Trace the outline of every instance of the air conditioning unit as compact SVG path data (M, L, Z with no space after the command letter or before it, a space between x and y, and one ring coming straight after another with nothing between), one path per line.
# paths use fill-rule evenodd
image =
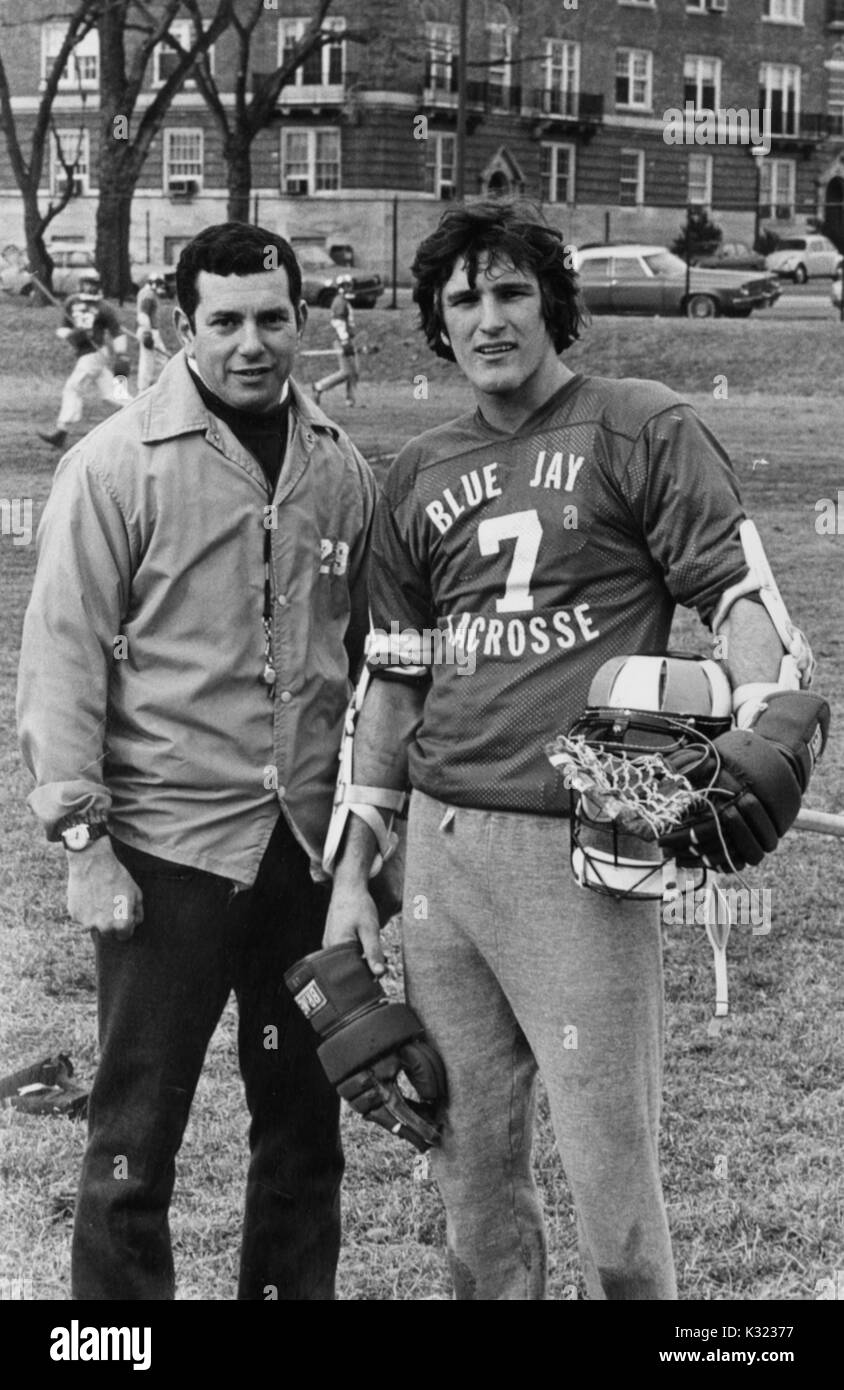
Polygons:
M307 196L309 192L308 179L299 177L288 177L285 181L285 192L291 196Z
M710 11L718 13L726 13L728 6L728 0L708 0L708 7Z
M168 182L167 189L168 195L175 201L190 201L199 192L199 185L195 179L185 178L170 178Z
M67 191L68 183L71 185L70 194L71 197L77 197L82 196L84 191L82 176L74 175L69 181L65 176L56 180L56 196L63 197Z

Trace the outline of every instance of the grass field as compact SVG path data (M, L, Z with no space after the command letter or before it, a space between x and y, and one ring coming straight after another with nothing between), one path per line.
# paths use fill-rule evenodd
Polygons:
M714 996L710 952L702 928L666 927L667 1033L662 1159L682 1299L812 1300L819 1282L844 1267L841 1178L842 1062L841 1011L842 849L834 839L791 833L775 856L745 877L753 887L769 890L774 926L767 937L736 927L731 940L731 1017L716 1036L709 1027ZM757 518L792 614L809 630L820 664L818 684L833 704L834 738L809 792L809 806L844 812L844 633L840 616L844 571L844 510L838 536L817 535L815 503L844 489L844 329L833 320L800 324L759 319L737 322L598 321L570 355L576 369L604 375L656 376L690 398L733 456L749 511ZM13 736L14 684L21 623L33 572L35 545L18 545L0 535L2 586L0 661L0 835L0 1072L59 1049L70 1052L81 1080L90 1080L95 1064L95 1001L90 942L65 916L62 853L45 845L25 805L29 784ZM342 1300L439 1300L448 1298L442 1211L423 1160L346 1113L345 1233L339 1285ZM181 1299L231 1299L234 1291L246 1154L246 1118L236 1071L233 1012L229 1008L213 1041L181 1157L172 1221ZM0 1278L24 1278L34 1300L67 1298L70 1218L85 1126L2 1111ZM455 371L430 357L408 309L359 315L379 353L365 358L359 408L348 410L338 392L323 403L375 460L393 454L407 436L449 417L469 404ZM51 426L68 360L54 336L56 312L0 301L0 499L31 498L37 524L57 457L33 432ZM548 1219L552 1298L582 1296L571 1206L542 1103L535 1158ZM327 313L314 312L307 346L329 346ZM677 642L696 647L703 637L690 614L677 621ZM397 936L388 930L392 987L401 986ZM323 372L328 359L305 359L304 382Z

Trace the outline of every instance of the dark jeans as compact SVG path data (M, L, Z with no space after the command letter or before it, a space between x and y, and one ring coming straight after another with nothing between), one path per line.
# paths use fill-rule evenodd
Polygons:
M95 932L98 976L100 1061L90 1098L89 1137L80 1184L73 1240L73 1296L78 1299L172 1299L175 1285L168 1219L178 1153L208 1044L232 988L239 1007L238 1054L251 1120L250 1151L238 1294L239 1299L332 1300L340 1236L339 1190L343 1167L338 1128L339 1103L317 1059L314 1034L284 985L283 972L292 962L321 945L328 891L310 880L307 858L280 817L253 888L233 894L227 879L169 863L114 841L114 850L143 890L144 921L128 942L104 941Z

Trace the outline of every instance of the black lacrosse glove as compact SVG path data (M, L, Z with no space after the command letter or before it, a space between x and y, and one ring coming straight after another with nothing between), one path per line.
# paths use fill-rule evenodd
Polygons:
M830 720L829 704L822 697L806 692L778 692L766 697L765 705L750 730L733 729L714 740L714 746L701 763L699 749L680 750L666 759L672 769L687 776L695 788L706 787L715 778L709 797L714 806L688 812L680 826L660 837L659 844L670 852L680 866L697 867L701 862L718 871L738 870L761 862L795 821L813 769L825 746Z
M139 335L141 344L145 349L150 350L154 349L154 338L152 332L148 330L145 330Z
M121 356L115 356L112 369L113 377L128 377L130 369L130 364L128 358Z
M285 972L285 983L321 1040L318 1055L328 1079L359 1114L409 1142L422 1152L439 1143L440 1135L436 1120L437 1109L447 1097L443 1062L426 1039L421 1021L407 1004L388 1001L380 982L371 974L357 942L348 942L311 953ZM401 1094L396 1080L403 1071L421 1099L414 1101Z

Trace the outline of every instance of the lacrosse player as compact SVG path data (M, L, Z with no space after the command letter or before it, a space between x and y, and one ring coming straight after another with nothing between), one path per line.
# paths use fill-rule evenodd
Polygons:
M79 290L68 297L64 305L65 322L57 331L57 336L68 343L76 353L76 365L64 385L56 428L51 434L38 432L40 438L58 448L64 448L69 427L83 420L85 395L96 393L107 403L117 405L129 398L124 388L119 398L116 391L116 378L122 378L124 387L129 368L128 357L128 339L115 312L104 300L99 276L93 271L80 276Z
M139 348L138 369L138 392L142 391L154 383L161 367L167 359L168 354L158 326L160 301L166 297L166 283L162 274L151 272L138 293L136 303L136 328Z
M355 391L359 375L355 342L355 323L353 309L341 284L338 288L330 309L330 324L335 336L338 368L335 373L316 382L313 389L314 400L319 404L322 394L335 386L345 384L346 405L354 406L356 402Z
M89 1106L89 1136L76 1206L72 1261L74 1298L171 1300L175 1282L168 1219L175 1164L207 1046L232 989L239 1005L238 1058L252 1123L238 1297L250 1300L332 1300L339 1241L339 1103L314 1053L310 1029L282 983L285 969L320 942L329 894L319 878L351 671L360 664L366 627L365 556L376 491L370 470L348 439L300 392L290 375L306 319L299 266L288 242L263 228L230 223L207 227L183 250L177 268L177 327L183 346L151 389L85 438L61 460L39 530L37 571L23 631L19 697L20 740L37 785L29 799L48 836L67 850L69 913L95 937L101 1054Z
M576 282L562 238L530 208L500 200L450 208L417 252L415 298L430 348L460 368L475 395L475 409L407 443L391 469L376 509L370 570L370 682L356 722L350 783L337 797L344 831L325 938L327 948L358 937L374 974L385 969L367 876L388 847L395 792L411 784L402 928L407 995L444 1064L449 1098L433 1167L447 1210L447 1240L455 1298L483 1300L541 1300L546 1288L545 1234L530 1161L536 1073L547 1088L555 1135L574 1202L589 1298L670 1301L677 1293L658 1159L663 1013L659 907L655 902L586 891L571 876L567 826L571 796L544 747L582 711L595 671L619 653L664 653L676 604L692 605L722 640L740 730L725 733L719 774L728 805L717 832L710 812L675 834L674 853L718 866L759 862L794 820L829 718L824 700L780 687L795 630L771 620L739 531L744 515L730 460L688 404L654 381L590 378L560 360L582 324ZM449 657L473 654L472 667Z

